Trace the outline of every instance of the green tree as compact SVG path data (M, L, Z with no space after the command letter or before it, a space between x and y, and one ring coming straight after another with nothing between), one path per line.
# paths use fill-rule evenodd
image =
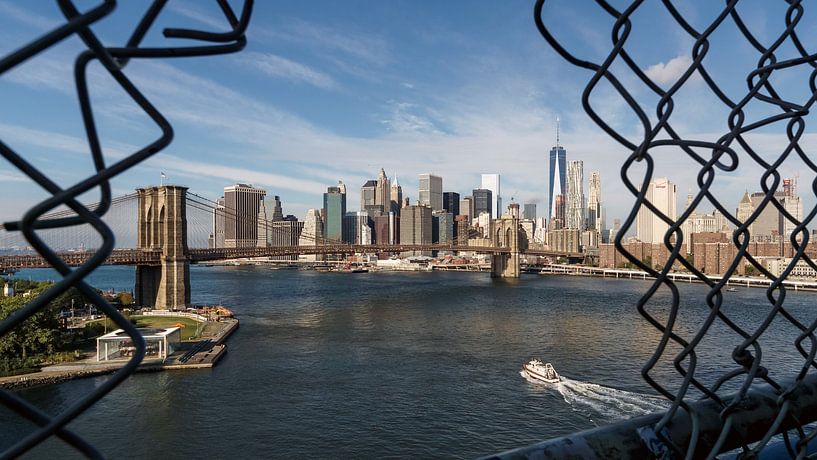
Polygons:
M21 360L25 362L35 356L46 356L53 353L58 348L60 335L57 314L57 309L53 304L38 311L0 338L0 360ZM46 290L50 285L45 283L32 290L32 295L28 297L16 296L0 300L0 320L3 320L15 314L29 301Z
M129 306L134 304L134 299L132 295L130 293L126 292L122 292L118 294L117 299L122 306Z

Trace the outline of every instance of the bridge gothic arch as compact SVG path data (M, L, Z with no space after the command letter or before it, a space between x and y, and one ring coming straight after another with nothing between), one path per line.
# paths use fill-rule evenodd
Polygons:
M185 308L190 302L189 255L187 240L186 208L187 188L178 186L163 186L137 189L138 211L137 234L137 251L154 251L161 250L159 265L136 265L135 298L139 305L159 309L172 309Z

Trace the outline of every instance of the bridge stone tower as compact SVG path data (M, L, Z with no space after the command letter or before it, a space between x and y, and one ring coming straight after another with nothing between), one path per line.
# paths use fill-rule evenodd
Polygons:
M520 221L518 217L513 215L503 215L501 218L493 220L492 242L494 247L510 248L510 253L500 253L492 255L491 268L491 277L515 278L519 278L520 274L520 253L524 248L526 241L520 241Z
M161 251L161 261L159 266L136 265L135 299L138 305L159 309L176 309L183 308L190 303L190 289L189 264L187 239L186 202L187 187L178 186L162 186L137 189L138 211L137 250Z

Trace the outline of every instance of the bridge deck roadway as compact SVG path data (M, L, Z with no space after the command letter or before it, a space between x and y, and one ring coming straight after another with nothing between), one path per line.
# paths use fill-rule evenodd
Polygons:
M191 262L200 262L230 259L300 255L329 254L381 253L427 252L434 251L471 252L493 254L506 254L510 252L510 248L500 247L432 245L396 245L336 245L244 248L188 249L188 257ZM162 250L115 249L104 263L108 265L138 265L142 266L161 265ZM41 255L14 255L12 256L0 256L0 272L4 269L43 268L52 267ZM96 251L74 251L57 254L68 266L79 266L86 262L94 255ZM538 256L581 258L584 254L574 253L563 253L554 251L527 249L522 254Z

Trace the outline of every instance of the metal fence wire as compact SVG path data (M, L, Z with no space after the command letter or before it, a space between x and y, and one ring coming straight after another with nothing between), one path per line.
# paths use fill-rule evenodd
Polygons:
M636 200L615 240L615 247L630 263L654 276L654 281L637 303L637 312L662 335L641 373L647 383L672 402L667 412L639 434L656 457L712 458L726 450L738 448L743 458L752 458L763 450L774 436L782 433L789 456L800 458L807 456L807 444L815 438L815 430L807 424L817 418L814 402L815 382L810 370L817 367L816 320L804 325L784 305L787 291L784 282L799 262L817 270L817 265L807 251L810 236L807 227L817 213L814 207L800 221L773 196L782 181L778 168L788 159L798 159L814 173L817 165L804 146L805 119L817 98L817 55L809 51L803 35L813 35L813 26L803 25L804 7L799 0L762 3L780 5L781 17L773 18L783 31L764 44L740 14L758 7L734 0L718 3L718 15L700 31L668 0L649 6L665 10L677 24L679 33L690 39L689 65L668 89L649 77L632 56L635 13L649 2L634 0L623 11L602 0L582 6L612 17L609 53L599 62L584 60L570 50L579 48L569 39L560 39L547 21L549 12L561 7L537 0L534 13L536 27L550 46L570 64L593 72L582 94L582 105L589 118L630 153L621 166L620 178ZM688 237L681 229L696 207L707 200L735 227L731 239L736 251L722 278L715 281L694 266L681 251ZM673 126L673 112L680 99L679 92L694 79L703 82L728 112L725 132L713 141L683 138ZM646 198L647 184L662 161L666 161L668 147L697 165L697 192L688 208L674 220ZM746 81L746 92L732 100L707 70L711 36L728 24L757 53L755 69L735 77ZM744 263L771 281L765 295L768 306L758 327L747 330L738 325L741 321L723 310L725 285ZM781 248L790 244L791 260L779 276L768 271L750 251L751 227L765 209L773 207L794 229L787 241L781 236ZM764 195L752 214L741 220L711 190L716 177L737 170L739 165L763 169L758 181ZM644 262L622 244L641 207L647 208L670 227L662 239L670 255L660 268ZM705 320L691 333L682 333L676 320L682 312L680 290L668 276L674 266L681 266L707 285ZM719 377L708 383L701 376L698 346L719 322L740 336L728 362L720 364ZM771 371L776 362L763 359L763 343L772 322L795 328L794 349L787 355L799 370L784 378ZM610 88L640 122L639 141L632 141L590 103L603 86ZM800 86L809 89L801 101L781 96L781 85L771 77L796 68L809 77ZM771 161L749 134L770 131L775 126L783 126L786 142L781 141ZM772 396L759 424L745 425L746 413L759 410L751 396L760 382ZM658 98L653 120L646 111L647 105L628 84L633 81ZM657 362L670 359L678 385L669 385L654 374ZM747 107L750 103L764 105L763 116L751 121ZM671 426L685 425L688 433L680 439L670 437ZM671 305L655 296L659 290L671 293ZM706 419L702 407L715 408L716 420ZM633 183L632 176L639 175L643 182ZM659 304L669 307L657 314Z
M25 159L25 155L14 150L0 140L0 155L52 195L26 212L19 221L4 223L6 230L21 232L32 247L58 271L63 279L0 323L0 336L5 335L70 288L75 286L101 311L105 312L133 341L137 349L128 363L91 392L57 415L47 414L8 390L0 389L0 402L37 425L38 429L2 452L2 458L18 457L54 434L87 457L102 458L102 454L77 434L64 427L132 374L145 355L145 342L132 324L83 280L110 255L114 247L114 234L100 219L111 207L111 179L165 148L173 139L173 130L168 121L139 90L123 71L131 59L157 59L216 55L237 52L246 46L245 32L249 23L254 0L244 0L238 15L227 0L216 0L229 28L225 33L183 28L165 28L162 32L166 39L187 39L201 44L160 47L142 47L141 43L166 4L166 0L155 0L150 4L125 45L120 47L106 46L90 27L107 17L116 8L116 0L105 0L85 11L80 11L71 0L57 0L57 5L66 19L63 23L0 59L0 75L5 73L71 36L79 37L86 49L76 57L74 72L78 98L94 172L65 190ZM96 128L87 78L88 65L97 60L109 75L161 130L161 135L156 140L114 163L108 165ZM99 234L103 242L92 258L82 265L72 269L37 235L37 230L72 227L89 223ZM84 207L77 199L78 195L98 188L101 197L97 206L92 209ZM74 211L74 216L43 220L42 215L64 205Z

